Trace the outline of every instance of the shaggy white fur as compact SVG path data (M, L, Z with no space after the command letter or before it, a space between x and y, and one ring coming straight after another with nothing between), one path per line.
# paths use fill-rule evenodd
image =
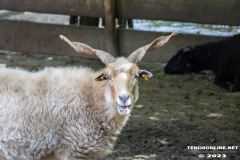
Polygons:
M59 159L82 159L102 156L110 152L113 147L117 135L125 124L129 115L119 115L117 108L113 98L110 98L111 94L106 81L96 81L94 80L101 72L95 72L88 68L73 68L47 68L41 71L35 73L19 69L0 68L0 75L0 148L4 153L7 159L12 159L16 160L25 159L39 159L52 153Z

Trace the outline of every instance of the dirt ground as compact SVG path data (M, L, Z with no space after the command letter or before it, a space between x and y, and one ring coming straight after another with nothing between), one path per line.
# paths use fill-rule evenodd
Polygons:
M132 113L132 115L122 133L120 134L114 150L112 154L100 160L187 160L210 159L240 160L240 149L236 150L226 150L222 151L216 150L192 150L187 148L187 146L240 146L240 138L238 137L240 132L240 93L231 93L213 84L212 81L213 75L209 73L178 75L167 75L162 72L163 64L151 63L144 62L139 64L142 69L146 69L154 73L154 77L148 81L140 80L139 89L140 87L140 97ZM35 70L47 66L57 66L82 65L92 67L97 69L103 66L98 60L93 60L64 57L24 54L6 54L0 54L0 63L9 67L21 67ZM205 158L208 156L218 156L223 158ZM199 155L203 157L199 159Z

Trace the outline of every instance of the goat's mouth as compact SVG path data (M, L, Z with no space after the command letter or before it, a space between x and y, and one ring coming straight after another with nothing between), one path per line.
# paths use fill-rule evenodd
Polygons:
M120 115L126 115L130 113L130 105L128 106L122 106L117 104L117 108Z

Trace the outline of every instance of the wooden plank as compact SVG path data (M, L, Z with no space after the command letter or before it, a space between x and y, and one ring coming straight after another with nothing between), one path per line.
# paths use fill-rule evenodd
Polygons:
M179 34L174 37L164 46L154 51L147 52L144 58L143 57L143 61L156 62L166 63L173 55L175 55L178 50L182 48L195 45L217 40L224 38L222 37L217 37L209 36L197 35ZM150 43L156 38L161 36L171 34L169 33L152 32L142 31L138 31L122 29L118 30L120 48L120 52L123 56L127 57L129 55L135 50L145 45Z
M240 0L219 0L215 1L205 0L170 0L172 1L166 0L116 0L117 10L117 17L124 19L141 19L162 20L173 21L190 22L210 24L217 24L236 25L240 25Z
M0 49L3 50L17 51L39 53L48 53L61 55L78 56L74 50L59 38L60 34L64 35L71 40L80 42L85 43L95 48L106 50L105 42L104 41L105 37L104 33L104 29L100 29L96 27L67 26L65 25L43 24L34 23L30 22L12 21L4 20L0 20Z
M115 0L104 0L104 4L105 16L104 21L105 19L105 30L106 40L105 38L107 48L107 52L111 53L116 56L119 54L118 48L117 37L118 39L117 35L116 24L115 18L116 20L115 13Z
M70 15L75 15L93 17L104 17L103 0L0 0L0 9L3 9L15 11L27 11L43 13L63 14Z
M107 49L105 42L106 37L104 29L100 29L95 27L67 26L65 25L41 24L29 22L21 22L4 20L0 20L0 49L3 50L18 51L36 53L41 53L62 55L71 56L79 56L72 48L59 39L59 34L66 35L69 39L80 42L88 44L94 48L99 49L106 51ZM219 39L223 37L214 37L195 35L187 35L181 34L174 37L163 47L155 51L147 53L143 60L144 61L156 62L160 62L165 63L176 53L178 49L192 45L200 44ZM163 35L166 35L167 33L152 32L142 31L138 31L122 29L118 29L119 40L119 47L121 55L127 57L131 53L138 48L151 42L156 38ZM81 57L96 58L91 56L83 56Z

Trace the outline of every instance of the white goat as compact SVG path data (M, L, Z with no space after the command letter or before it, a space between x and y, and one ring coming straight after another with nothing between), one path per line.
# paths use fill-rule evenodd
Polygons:
M34 73L19 69L0 68L0 151L5 159L14 160L25 160L50 159L50 156L60 160L89 159L95 157L101 157L111 152L117 136L120 132L128 119L130 112L138 98L138 83L137 78L142 77L146 80L153 75L147 71L139 69L136 64L141 60L147 50L152 50L160 47L166 43L171 37L177 34L177 31L166 37L161 37L155 40L150 44L140 48L132 53L128 58L121 57L116 59L109 54L100 50L96 50L84 44L76 42L72 42L63 36L59 36L80 53L97 55L100 59L107 67L98 73L88 68L77 68L73 67L61 68L48 68Z

